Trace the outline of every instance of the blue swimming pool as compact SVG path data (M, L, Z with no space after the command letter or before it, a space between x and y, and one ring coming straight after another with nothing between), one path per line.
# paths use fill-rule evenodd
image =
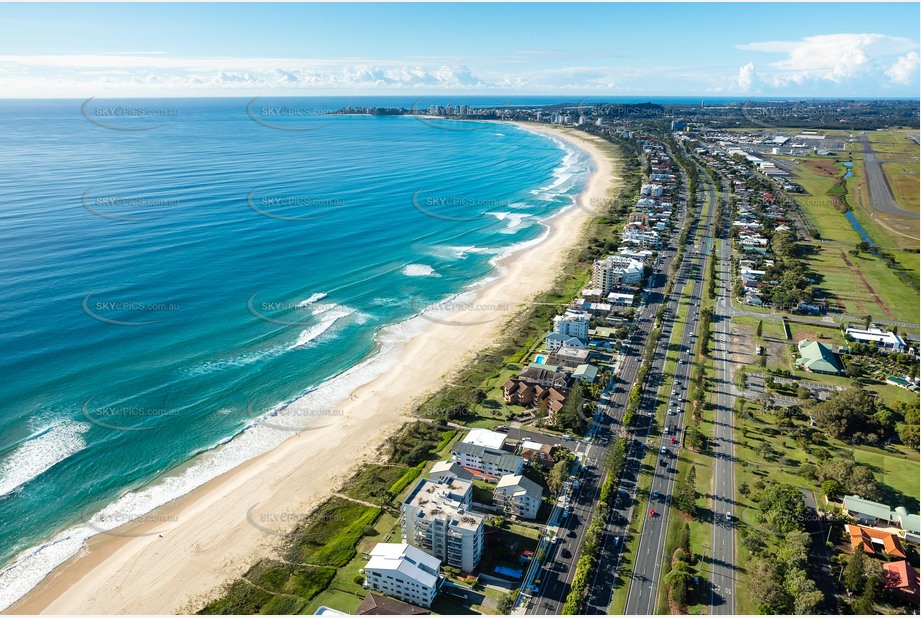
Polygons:
M540 355L536 357L535 362L539 364L544 364L546 360L546 356Z

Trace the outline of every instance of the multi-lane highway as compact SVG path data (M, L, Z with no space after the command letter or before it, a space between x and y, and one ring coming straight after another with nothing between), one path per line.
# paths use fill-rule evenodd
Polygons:
M684 262L679 270L665 319L667 325L672 326L687 278L692 281L692 288L687 300L687 315L678 339L680 347L679 360L670 389L665 394L669 402L663 430L658 441L650 447L657 449L649 497L643 507L644 524L633 562L633 571L630 579L625 614L651 615L655 613L663 562L667 558L664 554L672 494L676 482L677 466L692 357L693 339L698 321L703 290L704 268L712 234L714 214L717 210L711 193L704 193L705 200L701 210L708 213L704 227L703 241L696 245L698 221L693 222L687 240ZM650 385L657 388L669 378L662 374L668 348L656 351L656 379ZM663 336L659 343L664 347L670 339L671 329L663 329ZM654 413L657 401L653 399L646 409L650 414ZM705 178L702 174L698 181L703 188Z
M636 381L644 348L655 321L655 316L663 300L670 266L675 254L676 237L672 243L661 251L648 285L644 303L637 312L635 327L623 351L623 361L617 374L605 392L607 403L602 406L595 420L594 439L589 451L579 489L574 492L569 516L561 525L556 543L550 544L546 564L538 576L539 584L527 611L531 614L559 614L570 588L575 565L581 552L582 537L587 529L606 469L603 455L612 437L622 430L620 423L632 385ZM611 586L604 583L602 575L614 575L614 565L629 517L635 485L643 458L642 447L634 447L628 441L628 455L618 488L620 493L599 541L601 562L607 562L612 568L597 570L590 588L587 613L606 613ZM641 445L649 426L641 422L637 434ZM655 397L655 391L649 385L644 393L644 402ZM683 228L686 215L682 205L677 229ZM593 599L602 599L604 588L608 594L607 600L593 607Z
M711 330L713 340L711 348L716 371L715 380L716 397L714 430L710 440L710 451L714 458L712 489L712 536L709 554L704 556L704 565L709 561L710 577L709 613L722 615L734 613L733 591L736 579L735 556L735 487L733 471L734 461L734 383L730 370L731 302L731 285L730 246L721 239L714 239L715 252L712 257L716 262L717 285L716 290L716 302ZM718 204L715 188L709 178L704 177L707 192L716 209ZM724 237L729 231L728 211L723 221ZM722 199L728 200L728 196L723 194Z

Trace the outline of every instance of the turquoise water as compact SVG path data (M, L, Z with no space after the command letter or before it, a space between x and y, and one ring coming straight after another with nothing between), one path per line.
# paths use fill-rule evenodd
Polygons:
M558 141L507 125L450 123L431 125L409 117L336 116L284 118L261 124L247 114L245 100L176 100L148 102L177 113L157 118L84 117L80 101L1 102L0 183L0 281L4 294L0 323L0 402L0 562L0 607L6 607L92 536L171 500L278 443L319 416L334 416L337 401L390 366L402 343L428 323L417 315L425 308L495 274L494 258L538 239L545 231L539 220L571 204L591 166L586 156ZM307 412L286 415L283 404L306 394Z
M546 357L541 355L536 357L535 362L539 364L544 364L546 360Z

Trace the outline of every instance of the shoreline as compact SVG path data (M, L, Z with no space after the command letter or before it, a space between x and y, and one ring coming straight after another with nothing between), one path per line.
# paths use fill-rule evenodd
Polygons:
M125 524L114 533L95 535L81 552L54 569L44 580L3 613L126 613L171 614L195 611L225 583L240 575L259 558L271 555L279 539L248 523L245 512L257 504L262 512L305 515L351 475L356 466L370 460L385 437L412 418L406 412L423 397L439 388L462 364L494 341L506 320L536 294L549 288L565 264L565 259L582 238L585 225L591 217L591 205L608 197L609 189L615 187L612 162L595 145L601 139L528 124L512 123L526 130L552 135L591 155L594 169L577 199L581 206L569 206L541 221L548 229L537 243L496 259L494 280L465 292L476 296L468 307L456 312L455 324L430 320L423 330L403 344L395 364L359 387L339 405L344 414L291 437L269 451L255 457L141 518L147 521ZM178 523L159 536L157 525L169 517Z

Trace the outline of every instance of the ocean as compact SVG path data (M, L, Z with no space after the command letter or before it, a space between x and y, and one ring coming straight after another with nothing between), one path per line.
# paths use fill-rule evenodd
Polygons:
M337 414L335 406L357 386L391 367L402 344L428 324L425 309L466 293L498 274L495 259L536 241L547 231L541 220L571 206L592 167L587 155L558 140L509 125L321 113L349 105L382 105L374 100L306 99L161 99L142 101L0 101L0 247L0 374L0 608L8 607L93 537L166 503L277 444L317 418ZM293 415L285 404L306 395L306 405Z

